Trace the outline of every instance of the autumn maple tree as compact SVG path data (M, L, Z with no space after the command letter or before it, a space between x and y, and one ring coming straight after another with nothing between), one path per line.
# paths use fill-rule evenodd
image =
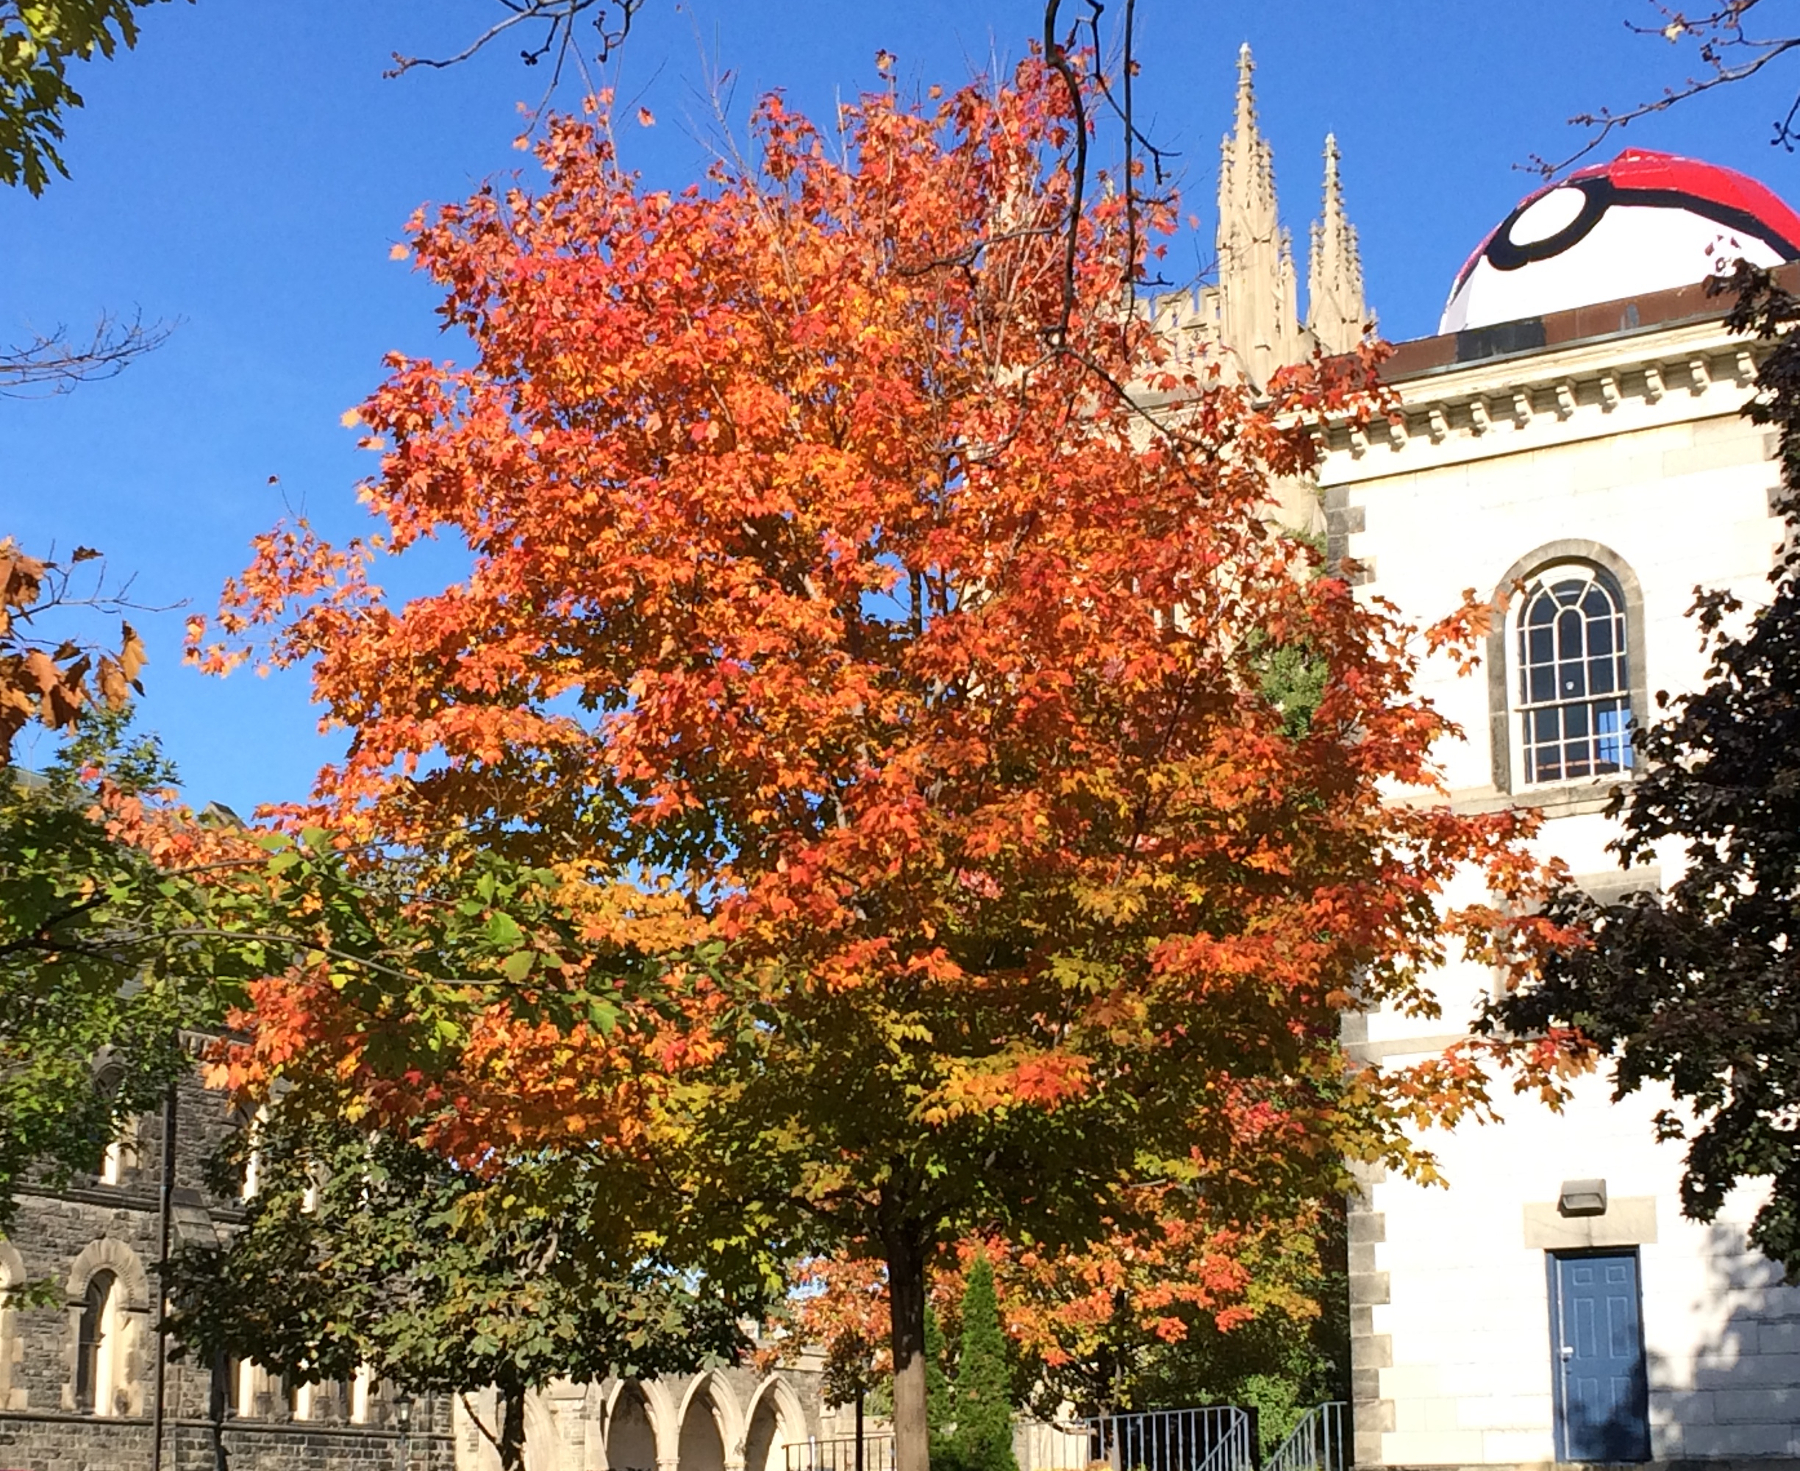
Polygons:
M409 242L467 364L401 358L357 413L381 467L361 491L379 532L337 547L298 524L266 534L193 656L215 670L242 656L309 666L325 720L349 731L346 759L322 772L306 820L389 851L506 852L562 874L568 903L657 998L626 988L617 1026L555 1029L532 997L589 995L609 969L522 954L515 993L487 995L432 1058L396 1075L362 1046L364 995L274 975L258 993L257 1055L238 1080L356 1088L435 1146L477 1166L495 1150L575 1141L649 1160L668 1183L667 1241L741 1242L745 1255L853 1251L881 1260L889 1297L900 1468L924 1471L926 1270L943 1246L975 1235L1062 1251L1144 1224L1156 1181L1202 1193L1282 1170L1341 1185L1346 1156L1428 1170L1404 1127L1483 1103L1481 1075L1457 1060L1397 1072L1347 1064L1335 1041L1344 1007L1433 1007L1423 976L1458 943L1496 960L1523 905L1445 909L1446 882L1472 864L1506 897L1532 879L1522 816L1452 814L1430 756L1450 728L1410 687L1433 638L1401 622L1271 520L1271 481L1308 473L1321 416L1375 411L1369 358L1312 363L1254 394L1202 350L1177 354L1124 299L1146 237L1169 225L1171 204L1080 178L1068 70L1035 55L1010 77L907 103L887 84L821 131L773 94L757 105L751 150L679 192L653 189L618 163L609 116L557 122L539 149L544 187L494 186L414 221ZM373 568L433 540L467 548L466 577L405 602L384 592ZM1291 722L1265 685L1270 650L1303 644L1324 680L1309 722Z

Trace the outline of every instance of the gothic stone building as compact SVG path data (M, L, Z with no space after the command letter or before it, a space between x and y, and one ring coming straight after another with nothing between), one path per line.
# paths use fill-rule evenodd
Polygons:
M235 1219L234 1203L207 1199L201 1186L203 1160L233 1125L222 1098L190 1078L176 1092L173 1107L145 1117L107 1152L98 1169L61 1190L25 1189L10 1238L0 1240L0 1287L50 1279L59 1290L60 1305L0 1307L0 1467L47 1471L106 1467L126 1471L209 1471L216 1465L215 1430L231 1467L280 1471L379 1471L400 1466L403 1449L409 1471L451 1471L449 1404L410 1404L404 1434L394 1397L366 1380L346 1385L285 1386L248 1364L214 1367L160 1356L157 1330L159 1263L182 1239L213 1239Z
M238 1219L238 1202L207 1197L202 1186L202 1162L235 1124L224 1098L190 1078L178 1089L174 1110L145 1116L91 1173L61 1190L26 1189L10 1237L0 1240L0 1287L50 1278L61 1301L48 1307L0 1308L0 1469L15 1471L216 1471L216 1438L232 1471L489 1471L499 1463L465 1406L442 1398L403 1399L365 1376L344 1384L289 1385L246 1362L216 1366L159 1357L156 1319L163 1244L215 1239ZM527 1403L527 1457L530 1471L786 1471L787 1448L837 1434L835 1419L819 1406L816 1371L804 1366L766 1376L737 1368L645 1384L557 1385ZM497 1425L492 1395L474 1395L469 1402L489 1427ZM164 1163L172 1163L165 1209Z

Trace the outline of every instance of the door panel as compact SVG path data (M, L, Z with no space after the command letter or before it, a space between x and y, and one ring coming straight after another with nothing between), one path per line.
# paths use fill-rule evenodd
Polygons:
M1648 1459L1647 1394L1636 1253L1553 1256L1551 1268L1553 1327L1557 1370L1558 1454L1565 1461L1639 1461Z

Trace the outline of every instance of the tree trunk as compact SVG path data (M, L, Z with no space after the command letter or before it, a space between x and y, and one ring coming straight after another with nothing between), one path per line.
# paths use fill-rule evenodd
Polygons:
M926 1291L926 1244L903 1225L883 1235L889 1288L893 1369L893 1414L896 1471L931 1471L925 1347Z
M519 1384L501 1385L502 1423L499 1450L503 1471L525 1471L525 1431L524 1427L525 1387Z
M229 1471L229 1458L223 1438L223 1429L228 1408L230 1389L230 1361L222 1350L213 1355L210 1372L208 1413L211 1450L214 1471Z

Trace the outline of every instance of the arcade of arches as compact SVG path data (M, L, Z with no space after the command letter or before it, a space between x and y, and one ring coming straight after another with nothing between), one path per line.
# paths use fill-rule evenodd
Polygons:
M786 1471L786 1446L840 1433L834 1413L819 1403L816 1373L803 1368L766 1375L730 1368L650 1381L611 1381L596 1385L557 1384L528 1398L526 1409L526 1465L533 1471ZM497 1425L495 1396L490 1392L456 1405L456 1453L460 1471L498 1471L498 1456L473 1418L490 1428Z

